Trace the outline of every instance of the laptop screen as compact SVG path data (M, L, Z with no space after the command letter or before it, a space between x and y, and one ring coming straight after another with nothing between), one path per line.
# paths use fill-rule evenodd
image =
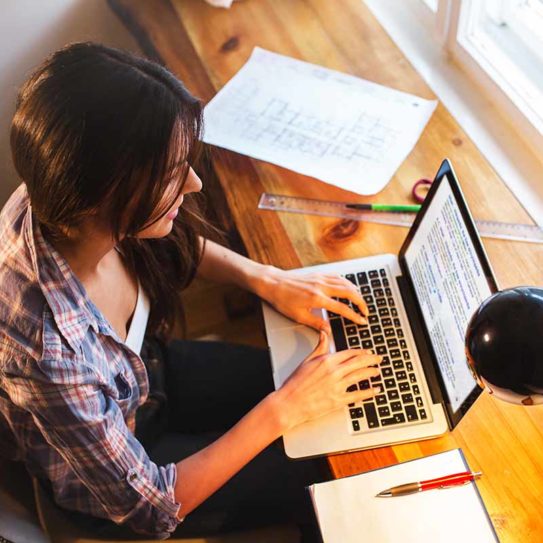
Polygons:
M464 345L467 326L472 315L482 302L495 291L495 284L488 263L461 192L451 169L441 176L437 176L427 203L424 207L421 220L416 222L410 234L410 238L404 246L403 257L434 354L437 367L448 398L447 407L450 416L455 420L461 415L460 410L477 386L467 364Z

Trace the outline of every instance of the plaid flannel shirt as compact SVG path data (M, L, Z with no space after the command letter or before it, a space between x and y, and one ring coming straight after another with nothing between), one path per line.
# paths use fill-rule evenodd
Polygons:
M16 190L0 213L0 451L13 459L24 461L31 475L50 481L56 503L65 508L127 524L135 531L164 539L177 527L179 504L174 500L175 464L159 467L151 461L134 434L136 408L145 401L149 388L146 370L141 358L126 346L91 301L63 258L44 238L32 213L25 184Z

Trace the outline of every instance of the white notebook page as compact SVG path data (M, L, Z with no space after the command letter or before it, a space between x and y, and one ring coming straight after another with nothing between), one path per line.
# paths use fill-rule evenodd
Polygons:
M432 490L395 498L375 498L378 492L400 484L430 479L468 470L461 451L456 449L446 452L363 474L314 485L309 488L323 537L324 543L388 543L461 543L465 542L494 543L498 541L483 504L473 483L443 490Z

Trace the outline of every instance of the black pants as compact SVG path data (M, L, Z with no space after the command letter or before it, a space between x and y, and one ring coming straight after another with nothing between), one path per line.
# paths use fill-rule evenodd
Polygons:
M269 357L267 351L251 347L217 342L175 341L163 349L165 391L167 398L165 409L160 408L160 416L138 423L136 434L146 449L151 459L159 465L179 461L206 447L232 426L273 389ZM329 477L325 460L292 461L285 456L281 442L275 442L265 449L222 487L186 517L173 535L181 537L203 537L226 532L283 523L295 523L301 528L303 542L319 541L310 503L305 486ZM99 528L100 535L120 538L128 535L126 530L109 522ZM154 378L150 375L152 387Z

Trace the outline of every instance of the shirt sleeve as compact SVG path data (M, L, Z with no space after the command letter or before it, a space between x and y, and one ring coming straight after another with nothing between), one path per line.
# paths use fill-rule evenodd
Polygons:
M12 401L31 415L47 443L56 450L75 475L80 486L73 497L75 504L93 502L105 512L105 516L117 523L125 524L135 531L161 539L168 538L180 522L177 516L180 506L174 499L174 488L176 477L176 468L173 463L161 468L151 461L141 444L127 427L118 403L96 383L80 382L73 384L48 379L46 375L40 378L12 377L10 383ZM52 485L56 496L61 498L64 491L62 481L53 481ZM77 508L88 513L88 507Z

